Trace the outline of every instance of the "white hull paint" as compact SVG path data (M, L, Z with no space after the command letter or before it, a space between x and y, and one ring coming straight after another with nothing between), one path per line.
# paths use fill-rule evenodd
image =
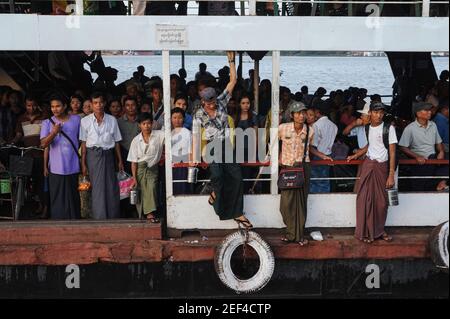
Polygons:
M0 14L0 50L169 50L268 50L287 51L383 51L414 52L449 51L449 18L403 17L283 17L231 16L224 17L180 16L50 16L42 15ZM157 40L157 28L161 26L186 27L184 46L160 44Z
M435 226L449 220L449 193L400 193L399 198L400 206L389 207L387 226ZM168 199L167 214L168 228L181 230L208 229L235 229L237 224L233 221L220 221L213 209L207 202L207 196L177 196ZM356 213L356 194L342 193L340 194L314 194L309 196L308 203L308 215L306 227L355 227ZM256 228L285 228L279 209L280 195L253 195L244 197L244 210Z

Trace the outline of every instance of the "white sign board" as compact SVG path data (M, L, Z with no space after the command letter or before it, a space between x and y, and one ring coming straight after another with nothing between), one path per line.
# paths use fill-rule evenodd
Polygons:
M189 47L187 30L187 26L175 25L156 25L156 37L157 45L163 48L184 48Z

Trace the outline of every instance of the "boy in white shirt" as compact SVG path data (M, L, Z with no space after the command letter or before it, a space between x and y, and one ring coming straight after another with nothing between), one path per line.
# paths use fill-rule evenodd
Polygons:
M159 165L164 149L164 132L160 130L152 130L153 122L153 118L151 113L142 113L137 117L141 132L132 140L127 160L131 163L131 169L134 181L134 187L140 188L140 197L136 206L140 217L146 216L147 220L153 223L159 223L159 219L156 217L158 198L158 185Z

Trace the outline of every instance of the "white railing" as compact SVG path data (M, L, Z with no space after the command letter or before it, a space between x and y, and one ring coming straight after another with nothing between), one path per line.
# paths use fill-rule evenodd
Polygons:
M311 15L315 15L316 10L318 5L329 4L339 4L350 5L350 6L359 4L376 5L421 5L422 17L430 17L430 5L440 5L438 4L449 5L448 1L417 0L415 1L392 1L346 0L246 0L242 1L226 0L196 0L197 3L205 1L214 2L231 2L239 3L241 7L241 15L256 15L257 9L257 2L272 2L277 5L290 4L309 4L312 6ZM96 1L109 1L107 0L75 0L75 4L68 6L68 13L73 13L77 15L83 15L85 2ZM15 5L29 5L31 1L18 1L11 0L7 1L0 1L0 5L10 5L10 13L15 13ZM152 0L152 2L164 1L181 2L178 0ZM195 10L199 6L189 6L190 11ZM115 0L119 2L130 3L137 1L121 1ZM351 10L349 10L349 15L351 15ZM149 1L145 0L136 0L139 1ZM192 3L195 1L186 1ZM131 13L131 9L127 12Z

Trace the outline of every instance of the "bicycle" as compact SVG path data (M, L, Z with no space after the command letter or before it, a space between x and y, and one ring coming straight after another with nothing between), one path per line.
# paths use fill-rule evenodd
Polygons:
M12 204L14 212L13 220L19 220L21 208L24 206L26 197L26 191L25 187L26 183L26 179L32 175L33 163L33 158L23 156L28 152L34 150L40 151L44 151L44 149L37 147L32 146L30 147L20 147L12 144L8 144L3 146L0 146L0 150L11 149L20 150L20 156L16 157L12 154L10 155L9 170L10 175L15 178L15 182L16 186L15 191L15 199L12 195ZM11 159L15 160L17 161L11 161Z

